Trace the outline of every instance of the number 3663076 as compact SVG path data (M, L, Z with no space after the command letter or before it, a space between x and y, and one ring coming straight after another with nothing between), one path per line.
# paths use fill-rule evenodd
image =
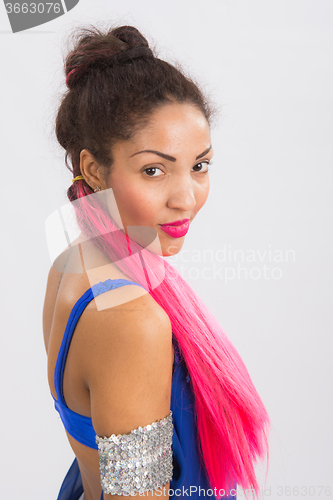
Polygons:
M27 2L22 4L18 3L5 3L5 7L8 14L17 13L48 13L53 12L57 14L61 12L61 3L51 3L47 2L43 3L33 3Z
M277 486L277 496L291 496L293 497L298 496L331 496L331 486L292 486L294 487L286 486Z

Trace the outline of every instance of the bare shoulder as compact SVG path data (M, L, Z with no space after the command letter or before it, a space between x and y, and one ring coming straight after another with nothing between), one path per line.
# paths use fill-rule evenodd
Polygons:
M108 435L128 432L135 428L163 418L169 413L170 405L173 357L171 322L167 314L148 293L126 303L100 311L95 310L87 311L85 324L82 333L85 340L84 371L86 375L86 383L90 391L91 413L94 427L98 435Z
M81 329L84 336L86 336L93 342L97 349L103 349L111 343L114 348L116 342L125 343L126 339L131 341L132 345L138 342L141 343L148 342L152 349L156 347L158 343L162 343L171 340L172 331L170 318L164 310L146 290L136 285L126 285L126 286L111 290L96 297L89 305L86 310L84 324Z

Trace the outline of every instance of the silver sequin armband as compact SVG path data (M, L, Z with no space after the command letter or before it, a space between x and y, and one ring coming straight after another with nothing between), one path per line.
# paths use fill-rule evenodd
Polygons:
M172 451L173 424L171 410L167 417L144 427L139 427L128 434L112 435L108 438L96 436L96 442L98 446L101 483L103 491L107 494L128 495L157 489L162 487L172 479L173 470Z

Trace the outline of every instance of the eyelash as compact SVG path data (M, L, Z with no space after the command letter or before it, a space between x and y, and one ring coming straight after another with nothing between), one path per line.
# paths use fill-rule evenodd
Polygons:
M195 167L202 164L206 164L208 168L204 171L199 171L196 173L208 173L209 171L209 166L213 164L213 161L211 160L209 161L205 161L199 162L199 163L195 165ZM149 167L143 170L143 172L146 172L147 170L156 169L154 170L159 170L163 171L158 167ZM160 177L158 176L152 176L147 174L147 176L152 178L156 177Z

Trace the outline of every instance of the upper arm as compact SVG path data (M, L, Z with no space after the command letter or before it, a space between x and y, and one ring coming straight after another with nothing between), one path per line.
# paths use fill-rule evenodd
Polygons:
M170 414L170 405L173 357L171 324L167 315L153 300L150 296L142 296L128 304L136 304L135 308L129 306L112 308L94 313L95 325L89 336L96 341L90 346L90 358L86 381L90 392L91 414L93 426L97 435L101 437L109 437L113 434L128 434L133 430L163 419ZM166 447L165 434L168 428L164 426L157 428L158 438L163 445L163 453L171 454L168 460L169 468L165 470L166 462L160 463L165 478L172 476L172 429L169 428L169 452ZM170 482L163 485L163 493L155 489L145 493L145 495L169 497L168 493ZM156 440L150 442L150 430L146 442L146 458L149 459L150 447L155 450ZM104 494L104 498L124 498L123 495ZM101 469L101 480L105 481L104 469ZM107 483L109 488L110 483L109 472L107 472ZM106 454L101 451L104 463ZM114 458L110 458L114 466Z
M133 307L117 307L102 311L95 312L95 326L89 335L93 341L89 351L89 364L86 381L90 392L91 414L93 425L97 435L108 436L127 433L138 427L150 424L167 416L170 411L170 406L173 358L171 324L167 315L153 300L151 296L143 296L130 303Z

